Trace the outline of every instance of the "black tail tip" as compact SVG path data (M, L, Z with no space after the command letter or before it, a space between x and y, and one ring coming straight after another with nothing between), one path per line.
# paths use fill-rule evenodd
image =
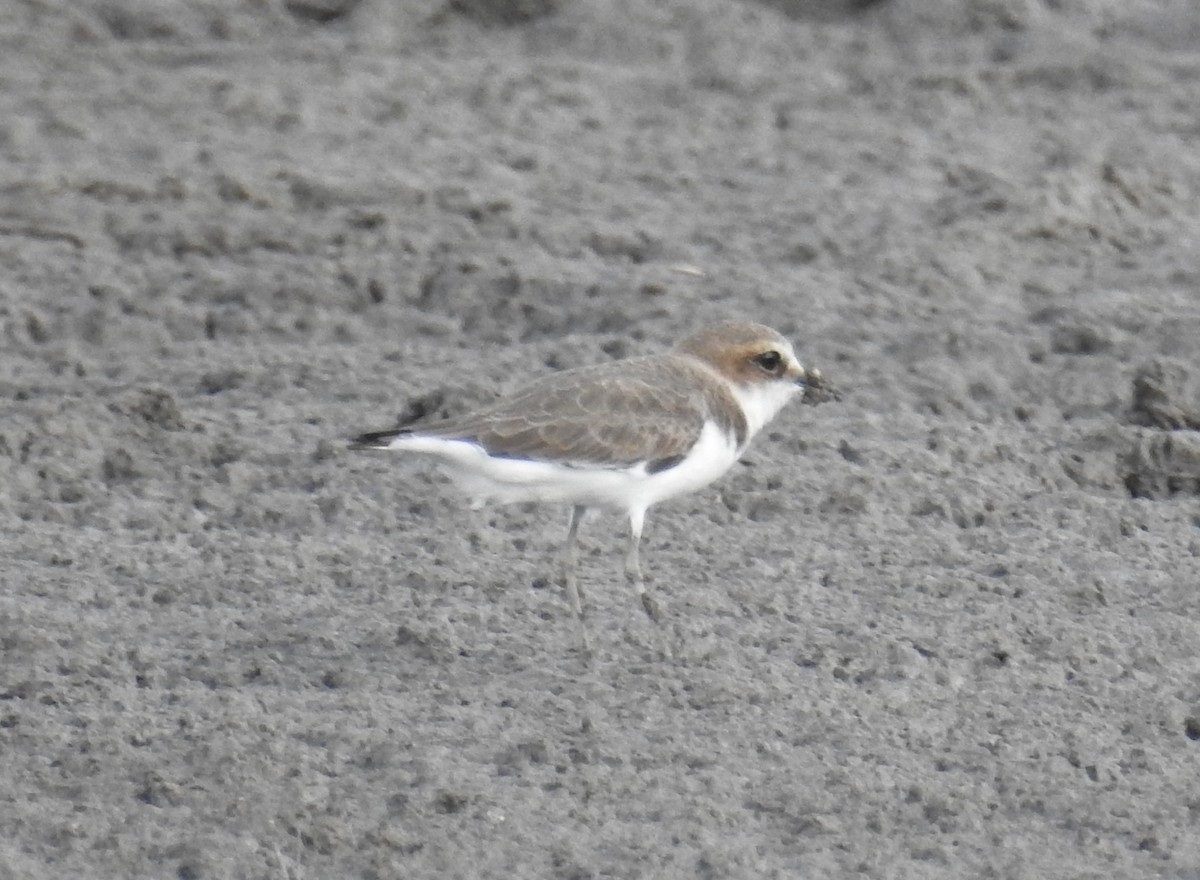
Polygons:
M403 432L395 430L385 430L365 433L351 439L348 448L352 450L373 449L383 449L388 447L391 441Z

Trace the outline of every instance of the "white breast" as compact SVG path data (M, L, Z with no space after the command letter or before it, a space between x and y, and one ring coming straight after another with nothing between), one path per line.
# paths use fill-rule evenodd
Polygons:
M696 443L681 463L672 468L652 474L642 476L634 499L641 507L646 508L663 500L702 488L720 477L734 464L740 453L734 439L713 422L706 422Z
M735 383L730 383L730 389L744 412L748 427L747 441L756 434L801 390L801 386L785 380L772 380L743 385Z

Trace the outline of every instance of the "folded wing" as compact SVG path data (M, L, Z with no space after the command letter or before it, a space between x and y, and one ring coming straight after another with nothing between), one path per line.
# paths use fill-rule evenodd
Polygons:
M643 464L651 471L665 469L683 460L707 421L726 408L712 405L726 391L699 367L671 358L649 357L554 373L485 408L450 419L398 430L365 434L353 441L359 447L385 447L398 436L418 436L465 440L478 444L491 455L542 460L572 466L625 468ZM725 417L723 427L740 442L739 426Z

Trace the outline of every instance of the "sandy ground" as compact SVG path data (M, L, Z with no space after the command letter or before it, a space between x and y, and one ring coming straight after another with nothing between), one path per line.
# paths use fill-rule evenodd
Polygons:
M8 0L0 21L0 878L1200 878L1200 11L1192 0L889 0L869 6L834 0L516 0L388 3L383 0ZM455 412L549 369L659 350L704 321L755 318L777 326L847 394L841 404L787 409L720 484L650 512L643 560L684 644L675 663L656 659L653 633L619 576L624 524L608 517L587 524L583 563L598 657L586 666L551 565L566 512L522 507L470 512L425 464L347 452L342 439L421 405Z

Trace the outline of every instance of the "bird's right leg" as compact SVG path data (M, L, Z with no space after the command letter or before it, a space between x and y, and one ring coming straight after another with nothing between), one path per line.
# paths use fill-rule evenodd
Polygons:
M662 641L662 652L668 659L674 656L669 634L663 624L663 616L659 606L647 588L640 564L639 550L644 521L644 510L635 510L630 512L630 533L625 562L626 579L631 583L647 616L660 634Z
M585 506L577 505L572 508L566 541L562 559L564 585L579 627L582 648L585 654L590 654L590 648L581 593L578 586L577 571L578 564L577 541L578 530L586 511Z

